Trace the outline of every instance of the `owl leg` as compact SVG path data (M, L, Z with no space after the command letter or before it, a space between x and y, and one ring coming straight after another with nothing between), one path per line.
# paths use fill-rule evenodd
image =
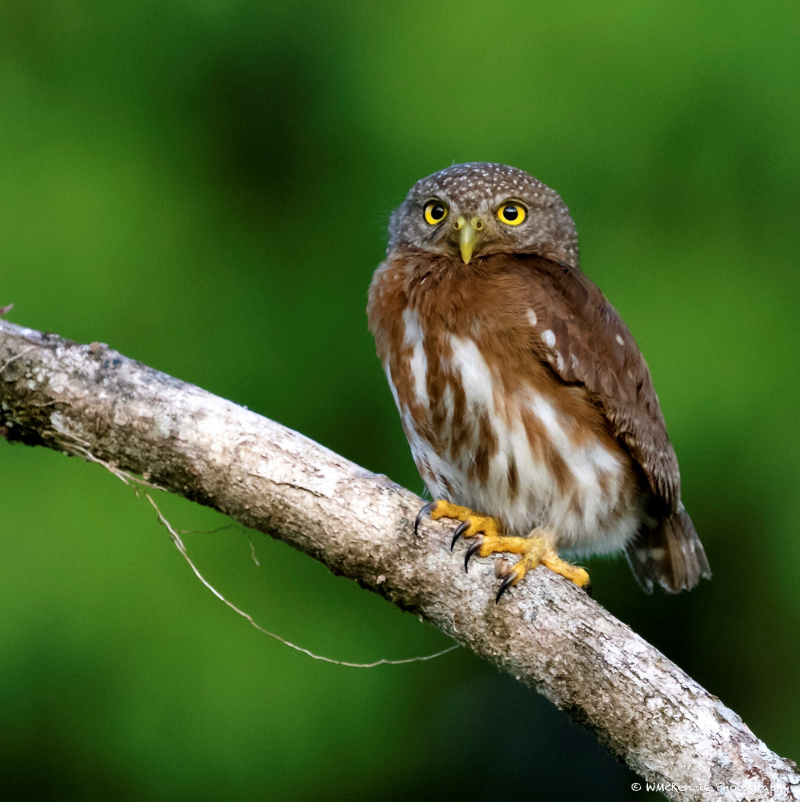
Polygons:
M502 582L496 598L498 602L506 590L521 581L528 572L540 564L568 579L576 585L588 591L590 587L588 573L582 568L573 565L558 557L549 539L544 533L538 534L542 530L534 530L531 537L484 536L469 548L465 558L465 569L474 554L483 557L496 553L511 553L520 555L520 559L508 572Z

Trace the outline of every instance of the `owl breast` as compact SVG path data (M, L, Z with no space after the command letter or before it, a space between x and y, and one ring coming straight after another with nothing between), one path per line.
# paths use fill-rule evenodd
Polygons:
M558 546L581 554L618 551L638 530L644 518L642 496L629 454L609 432L607 423L582 388L563 384L535 354L530 316L525 312L509 318L471 317L467 310L460 310L457 325L443 325L442 316L410 304L383 319L384 330L372 300L371 320L384 367L417 468L433 498L443 498L501 520L508 534L526 535L538 526L547 529Z

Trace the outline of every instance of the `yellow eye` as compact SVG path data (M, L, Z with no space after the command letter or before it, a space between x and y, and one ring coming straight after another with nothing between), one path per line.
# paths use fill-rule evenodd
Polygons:
M498 208L497 215L500 221L508 225L515 226L519 225L525 220L526 214L526 209L521 203L506 203Z
M424 208L424 217L427 223L431 225L435 225L441 222L446 218L448 211L444 204L438 201L429 201Z

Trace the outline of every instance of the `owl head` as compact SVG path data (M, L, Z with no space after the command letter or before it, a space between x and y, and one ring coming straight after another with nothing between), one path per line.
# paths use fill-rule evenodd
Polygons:
M533 254L578 267L578 247L576 230L567 207L556 192L524 171L503 164L471 162L451 166L424 178L414 184L403 203L391 216L389 252L413 248L438 255L461 258L465 263L496 253Z

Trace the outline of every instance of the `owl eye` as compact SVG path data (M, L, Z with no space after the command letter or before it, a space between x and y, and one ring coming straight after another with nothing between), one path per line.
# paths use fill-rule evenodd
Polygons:
M500 221L508 225L516 226L522 223L526 216L526 208L520 203L505 203L498 208L497 215Z
M448 211L446 207L439 201L429 201L424 208L424 217L427 223L431 225L436 225L446 218Z

